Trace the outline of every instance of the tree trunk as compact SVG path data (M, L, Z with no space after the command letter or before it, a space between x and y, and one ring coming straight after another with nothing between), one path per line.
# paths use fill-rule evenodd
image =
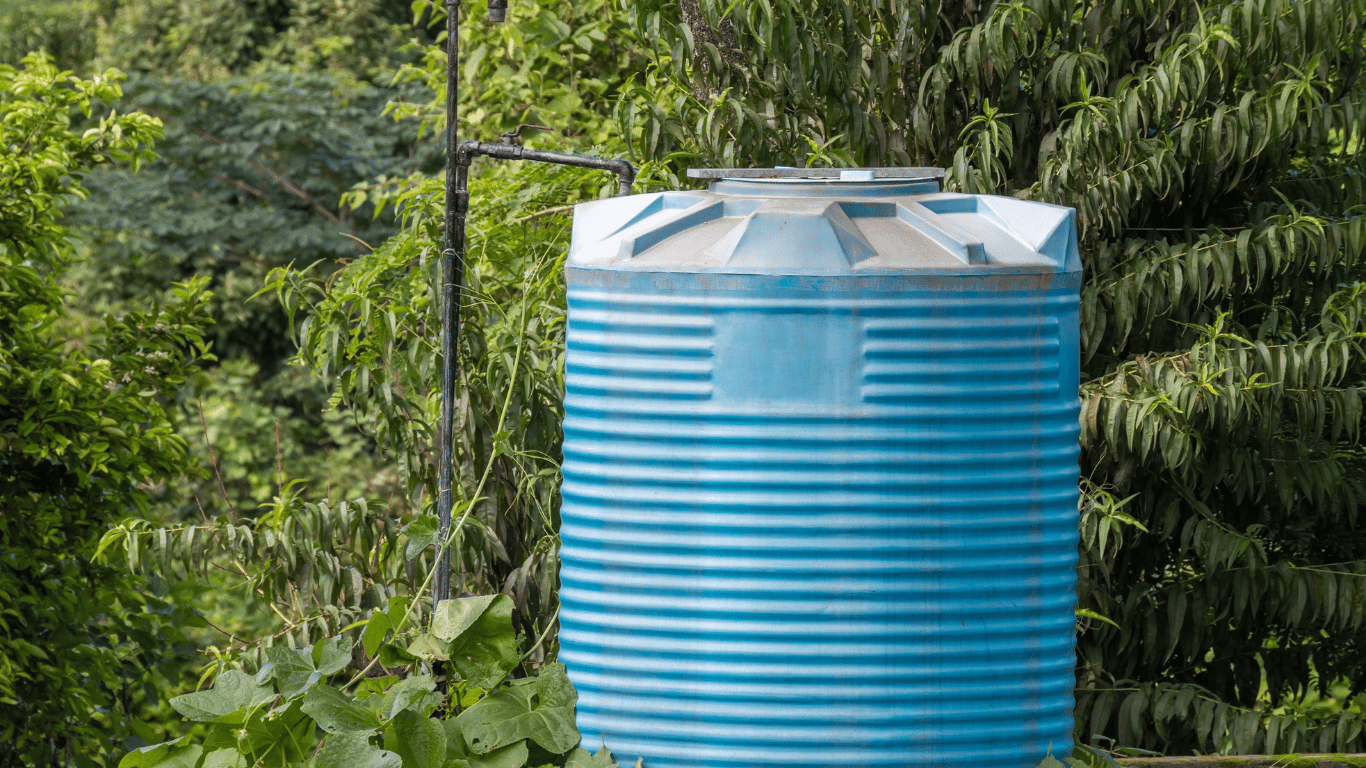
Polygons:
M680 0L683 23L691 30L693 41L692 57L693 73L691 85L694 96L701 101L706 101L718 93L721 73L714 70L712 61L705 46L710 43L720 53L723 66L738 66L743 64L734 27L728 18L721 21L718 29L711 26L700 6L700 0Z

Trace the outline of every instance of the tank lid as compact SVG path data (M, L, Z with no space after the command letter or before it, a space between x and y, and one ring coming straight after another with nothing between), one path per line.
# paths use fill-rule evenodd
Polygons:
M890 179L904 180L909 179L942 179L945 175L945 169L934 167L873 167L851 168L804 168L776 167L772 168L692 168L687 171L688 178L705 180L726 179L826 179L854 182L863 182Z
M939 192L933 180L917 182L889 179L858 183L812 180L716 179L711 191L673 191L612 198L577 204L567 264L571 267L634 271L804 275L870 273L1015 271L1024 273L1080 271L1075 214L1070 208L1012 198ZM818 187L799 194L781 194L797 186Z

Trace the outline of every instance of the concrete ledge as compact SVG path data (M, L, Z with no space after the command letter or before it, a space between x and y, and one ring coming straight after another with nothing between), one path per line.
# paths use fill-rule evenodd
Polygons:
M1211 756L1135 758L1118 758L1117 762L1124 768L1366 768L1366 754L1289 754L1277 755Z

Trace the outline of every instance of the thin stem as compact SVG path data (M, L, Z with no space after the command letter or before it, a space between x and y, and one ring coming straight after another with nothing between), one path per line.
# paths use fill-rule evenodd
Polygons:
M460 530L478 502L492 470L497 454L490 456L484 468L478 483L458 520L453 522L440 544L436 560L440 562L443 554L448 553L456 532ZM404 626L438 573L437 568L433 568L415 592L395 630ZM519 365L524 345L526 326L526 302L522 302L522 309L519 321L519 333L512 369L515 371ZM509 387L496 424L496 431L501 431L505 423L514 388ZM378 661L378 654L344 686L349 687L361 680ZM531 277L537 270L527 270L523 283L524 291Z
M205 444L208 450L211 464L218 480L221 492L225 500L234 523L240 524L240 519L228 494L208 433L207 424L202 401L202 396L198 399L198 407Z
M538 218L557 214L573 210L576 204L567 204L541 210L531 214L510 220L508 223L512 225L524 223Z

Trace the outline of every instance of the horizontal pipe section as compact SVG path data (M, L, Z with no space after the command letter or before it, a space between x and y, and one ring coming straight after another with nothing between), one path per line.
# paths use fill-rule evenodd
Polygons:
M475 141L467 141L460 144L456 150L455 164L466 168L470 166L474 157L481 155L500 159L533 161L607 171L617 174L619 183L619 196L630 195L636 172L634 166L625 159L592 157L559 152L530 149L511 143L498 143L494 144Z

